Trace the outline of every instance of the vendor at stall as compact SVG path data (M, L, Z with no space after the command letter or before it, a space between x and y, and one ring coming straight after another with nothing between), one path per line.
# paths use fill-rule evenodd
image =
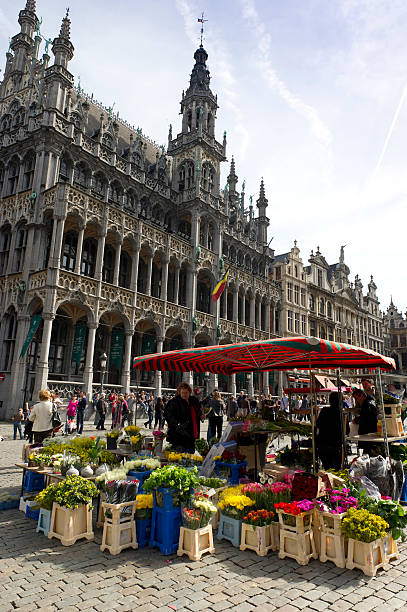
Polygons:
M368 395L361 389L355 388L353 391L353 397L355 401L355 408L354 410L358 415L356 419L359 426L358 434L361 435L377 432L377 408L374 400L372 396ZM368 453L370 452L371 448L374 443L362 441L358 443L358 447Z
M168 424L167 441L178 451L191 453L195 453L195 440L200 437L200 421L205 419L201 408L201 404L197 398L192 395L192 390L189 384L182 382L178 386L176 395L167 404L165 408L165 418Z
M340 469L342 461L342 437L341 414L339 407L339 396L338 392L331 392L329 396L329 406L324 406L320 412L316 422L316 443L317 453L325 470L332 469Z

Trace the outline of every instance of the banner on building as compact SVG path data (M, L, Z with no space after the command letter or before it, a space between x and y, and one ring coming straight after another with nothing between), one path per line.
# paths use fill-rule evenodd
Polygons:
M72 352L71 362L79 365L80 363L83 351L84 343L86 335L87 326L85 321L78 321L75 328L75 333Z
M21 350L20 357L24 357L29 346L37 330L42 318L42 314L37 314L32 316L29 329L24 343Z
M142 340L142 349L141 354L143 355L150 354L154 354L156 351L156 340L155 336L144 334Z
M123 348L124 333L122 329L112 329L111 342L109 363L109 366L115 366L119 371L121 367Z

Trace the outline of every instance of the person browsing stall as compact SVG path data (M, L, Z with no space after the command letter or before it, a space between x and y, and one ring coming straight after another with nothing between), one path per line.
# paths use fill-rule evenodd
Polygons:
M199 400L194 396L192 396L192 390L189 384L185 382L181 382L178 386L176 395L167 404L165 408L165 417L168 424L167 441L173 446L175 450L182 452L194 453L195 449L195 440L200 436L200 421L204 421L204 417Z

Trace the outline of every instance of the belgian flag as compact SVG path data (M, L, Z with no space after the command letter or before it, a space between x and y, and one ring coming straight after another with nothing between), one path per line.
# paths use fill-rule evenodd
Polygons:
M225 274L223 278L219 281L214 290L212 294L212 300L215 302L220 298L226 286L226 284L229 272L229 268Z

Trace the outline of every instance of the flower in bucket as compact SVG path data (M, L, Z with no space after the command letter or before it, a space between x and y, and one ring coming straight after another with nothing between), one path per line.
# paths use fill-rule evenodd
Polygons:
M153 505L153 494L137 494L136 517L138 519L147 519L151 518Z
M389 528L388 523L381 517L371 513L364 509L359 510L355 508L350 508L343 520L341 525L342 533L349 538L359 541L369 543L385 537Z
M224 491L221 495L221 498L218 504L218 507L224 515L239 519L244 515L246 511L249 507L254 505L254 501L247 496L238 491L230 491L230 488Z
M155 441L163 440L166 438L166 434L163 431L159 430L154 430L153 432L153 436Z
M246 516L243 517L242 521L244 523L252 525L256 527L261 527L269 525L273 522L274 518L274 513L270 511L264 509L260 509L262 510L257 510L249 512Z
M200 528L201 524L201 511L196 508L184 508L182 511L183 526L189 529L196 530Z
M144 481L143 488L146 492L151 492L159 488L168 488L178 493L179 501L187 501L190 496L190 491L198 485L198 476L196 467L194 467L189 470L183 467L172 465L167 465L153 471L149 478Z
M341 514L347 512L348 509L352 507L357 507L358 503L356 498L349 495L350 490L347 487L340 490L327 491L326 494L319 498L315 501L317 510L331 513L332 514Z
M275 510L281 510L282 512L296 516L309 511L314 508L314 503L308 500L303 500L299 501L296 501L288 503L282 502L275 504Z

